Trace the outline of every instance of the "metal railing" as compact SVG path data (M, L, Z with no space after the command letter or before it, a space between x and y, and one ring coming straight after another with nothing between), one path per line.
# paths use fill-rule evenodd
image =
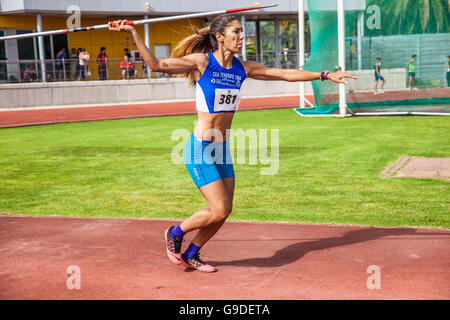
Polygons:
M248 52L246 56L248 61L255 61L264 65L268 67L272 67L284 69L293 69L298 68L298 53L294 50L287 50L278 55L274 52L268 51L257 54L249 54Z
M121 65L122 59L107 59L104 64L100 64L95 61L90 60L88 63L80 64L79 59L47 59L43 61L37 60L20 60L16 61L8 60L0 60L0 82L7 83L42 82L44 76L46 82L88 81L95 80L119 80L144 79L148 78L148 73L146 65L141 62ZM171 75L161 73L151 72L151 78L171 77ZM43 76L43 64L45 73Z

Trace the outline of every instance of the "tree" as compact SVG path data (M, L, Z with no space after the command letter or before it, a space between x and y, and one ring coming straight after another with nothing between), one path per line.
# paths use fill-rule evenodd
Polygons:
M371 36L382 35L407 34L430 33L446 33L450 32L450 0L367 0L367 6L376 5L381 8L381 30L373 29L366 29L366 34Z

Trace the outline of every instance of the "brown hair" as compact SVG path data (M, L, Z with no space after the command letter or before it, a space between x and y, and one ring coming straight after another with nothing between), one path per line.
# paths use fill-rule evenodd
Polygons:
M218 43L215 35L218 33L225 34L225 29L229 23L235 20L239 21L235 16L225 15L219 15L211 23L210 27L199 29L192 25L191 26L195 34L187 37L180 42L171 53L171 57L178 58L194 53L204 53L215 52L218 48ZM194 86L194 81L191 73L185 73L183 77L190 78L190 85Z

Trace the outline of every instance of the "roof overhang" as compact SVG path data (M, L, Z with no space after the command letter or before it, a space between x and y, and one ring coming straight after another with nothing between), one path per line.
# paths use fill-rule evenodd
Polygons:
M231 8L236 8L253 6L258 2L262 5L278 4L277 7L266 9L259 11L251 11L242 13L246 15L288 15L297 14L298 10L298 0L279 0L267 1L228 0L225 5L222 0L153 0L100 0L96 1L88 0L17 0L13 1L9 0L0 0L0 15L35 15L40 12L45 16L65 16L71 13L70 8L74 6L78 7L81 13L89 17L112 16L116 17L125 16L141 16L145 15L154 16L165 16L186 14L199 12L216 11ZM347 0L344 2L345 10L350 11L362 11L366 10L366 0ZM336 8L327 4L325 9L336 10ZM307 12L307 1L305 0L305 9Z

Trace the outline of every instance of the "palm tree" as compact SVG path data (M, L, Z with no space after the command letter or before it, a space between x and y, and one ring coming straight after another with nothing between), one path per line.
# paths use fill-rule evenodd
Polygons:
M385 35L400 34L429 33L450 32L450 0L367 0L367 7L371 5L377 5L381 10L381 30L367 30L369 35L377 35L381 34Z

